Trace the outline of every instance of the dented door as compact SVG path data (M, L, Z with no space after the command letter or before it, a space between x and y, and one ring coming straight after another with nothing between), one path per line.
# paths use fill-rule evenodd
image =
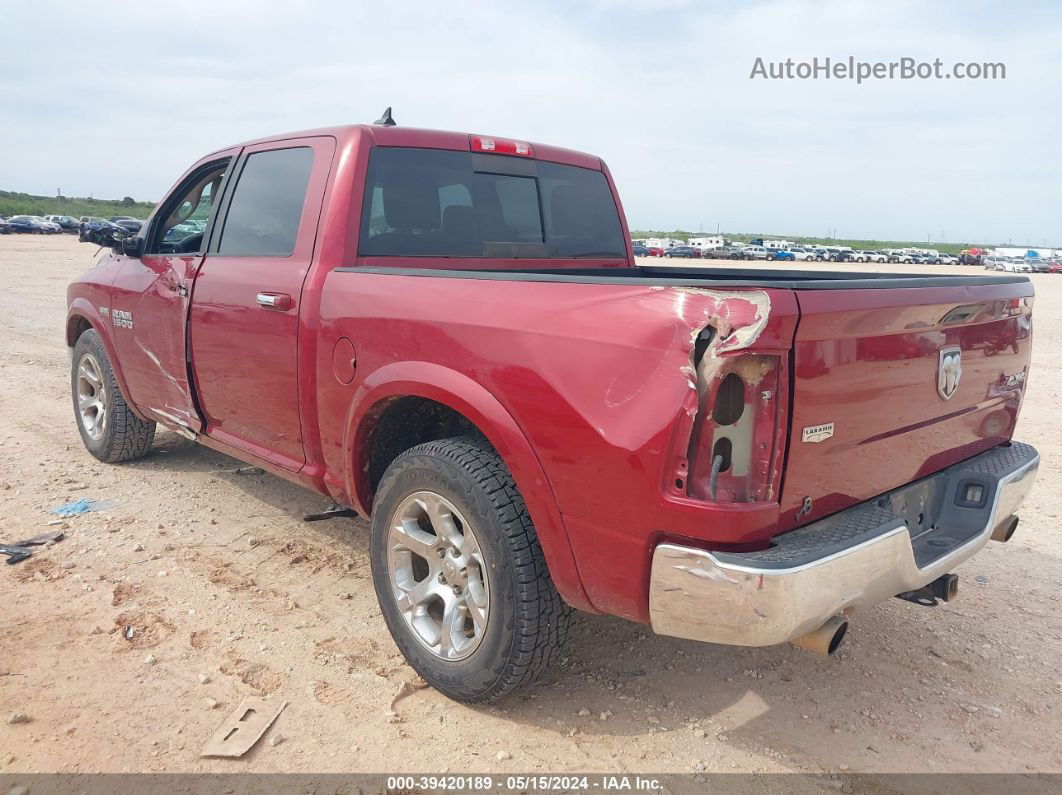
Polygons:
M209 242L215 214L230 162L239 150L234 148L205 157L184 175L146 224L142 244L144 253L138 258L124 258L115 286L109 316L120 361L133 403L143 412L175 430L201 431L201 424L192 396L186 352L187 329L191 288Z
M192 401L185 357L185 339L188 311L188 289L202 260L202 255L182 256L145 253L140 259L127 258L123 265L109 310L109 320L132 402L142 411L174 429L184 427L198 431L200 424Z

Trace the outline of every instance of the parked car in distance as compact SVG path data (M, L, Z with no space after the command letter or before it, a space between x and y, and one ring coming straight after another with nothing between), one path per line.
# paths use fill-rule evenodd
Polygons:
M708 259L731 260L742 259L742 247L735 245L726 245L706 250L702 255L703 258Z
M688 246L675 246L664 251L664 257L675 258L702 258L702 253L699 249Z
M824 248L827 260L833 262L840 262L853 261L855 253L852 249L844 247L838 247L828 246Z
M0 234L10 234L14 231L6 218L0 218Z
M134 235L140 232L143 224L140 220L131 218L120 218L116 220L111 219L114 224L121 227Z
M646 248L647 256L652 257L662 257L665 253L663 248L659 247L651 246Z
M44 220L57 224L63 232L76 233L78 230L79 222L71 216L63 215L47 215L43 216Z
M51 224L36 216L24 215L17 215L11 217L8 222L13 232L35 234L50 234L58 230L57 226Z
M795 253L790 250L776 249L768 250L767 260L787 261L796 261Z
M896 250L888 251L888 263L900 263L909 264L914 262L913 256L909 253Z
M768 251L765 247L757 245L746 245L741 250L741 258L745 260L766 260L768 257Z
M939 257L939 264L955 265L959 264L959 259L957 256L950 254L941 254Z
M872 250L857 250L855 253L861 257L860 262L886 263L887 259L886 255L880 252Z
M1016 273L1025 273L1033 271L1031 265L1023 258L999 256L990 256L985 258L985 269Z
M260 138L208 153L190 167L152 212L144 234L118 241L67 287L68 313L57 325L68 346L72 417L88 454L108 465L148 455L158 426L311 489L321 502L370 520L368 535L353 557L340 526L324 538L372 589L396 648L421 678L451 698L480 705L497 701L563 660L574 608L639 622L666 636L747 647L793 642L826 655L838 649L854 616L895 596L924 605L958 598L954 568L1018 529L1017 511L1037 480L1038 452L1014 438L1030 367L1033 285L1018 275L917 276L788 271L778 281L764 268L663 268L660 279L634 261L616 187L600 157L560 147L447 131L354 125ZM920 645L933 616L875 621L855 661L912 643ZM795 663L790 668L810 689L834 686L838 667ZM185 462L158 455L177 491L195 495ZM968 607L975 622L1000 596L983 589ZM103 493L114 476L72 460ZM452 204L455 187L469 204ZM740 667L747 653L722 664Z
M795 261L813 261L816 259L816 255L811 249L800 246L793 246L788 251L792 254Z
M110 245L116 240L129 236L129 232L121 226L99 217L88 217L86 221L80 224L79 231L79 241L84 242L90 242L100 245Z
M1062 262L1054 262L1049 265L1048 272L1051 273L1062 274Z
M632 244L632 251L635 256L648 256L648 251L647 247L641 244Z

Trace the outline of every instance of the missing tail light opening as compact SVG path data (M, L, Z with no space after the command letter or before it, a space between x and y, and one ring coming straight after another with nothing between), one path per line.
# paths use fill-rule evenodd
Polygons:
M772 501L775 495L776 459L781 443L779 438L781 358L773 355L747 354L721 358L705 356L697 362L698 409L687 455L689 466L686 488L689 497L723 503L747 503Z
M735 373L728 373L719 384L712 410L712 420L719 426L725 426L732 425L738 421L744 413L745 405L745 382Z

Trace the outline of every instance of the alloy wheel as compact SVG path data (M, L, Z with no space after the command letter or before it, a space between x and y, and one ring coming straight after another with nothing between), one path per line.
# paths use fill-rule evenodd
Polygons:
M79 417L85 432L94 440L99 440L106 431L107 411L109 404L108 392L104 381L102 368L93 354L85 352L79 362L77 372L77 397Z
M473 528L453 503L435 492L420 491L409 496L399 505L390 522L387 561L391 590L406 625L421 644L430 652L441 659L454 661L466 658L478 648L486 630L489 613L489 589L482 552Z

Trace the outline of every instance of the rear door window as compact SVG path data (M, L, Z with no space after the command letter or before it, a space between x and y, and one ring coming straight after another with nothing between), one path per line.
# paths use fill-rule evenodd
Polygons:
M378 147L371 152L359 247L361 255L524 258L625 257L626 251L618 211L606 178L601 171L513 157L438 150Z

